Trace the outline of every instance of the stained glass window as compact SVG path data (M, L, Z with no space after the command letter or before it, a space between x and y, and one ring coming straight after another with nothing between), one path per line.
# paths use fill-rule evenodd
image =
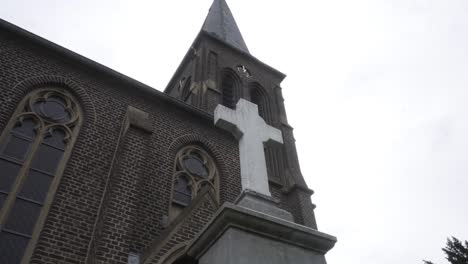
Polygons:
M215 188L214 193L218 196L218 170L212 157L201 147L194 145L190 145L184 147L179 150L176 156L174 176L173 198L172 203L176 206L177 210L171 210L172 215L170 219L174 219L174 214L177 214L181 212L180 208L189 205L192 200L204 186L210 186Z
M208 169L204 163L202 159L195 155L191 155L186 157L185 157L183 161L184 168L192 174L202 177L208 177L209 171L208 173Z
M0 155L6 159L12 159L21 162L24 160L27 154L36 135L36 129L37 123L32 118L28 118L20 117L9 134L7 135L7 139L0 146Z
M0 169L2 173L1 172L0 181L0 192L8 193L10 190L21 168L21 164L16 163L5 160L0 158Z
M188 176L180 175L177 179L175 183L174 190L173 199L174 201L183 205L188 205L190 202L192 198L192 191L190 185L189 186L190 183L187 177Z
M19 263L24 253L24 251L29 241L29 237L26 237L2 231L0 234L0 252L1 250L0 259L0 263Z
M12 129L5 136L6 138L0 145L0 210L2 209L7 197L14 187L16 180L29 152L36 135L37 122L32 117L20 116L14 124Z
M30 94L20 105L14 116L10 129L6 128L0 142L0 203L0 214L5 216L0 224L0 263L20 263L33 234L54 179L58 177L58 169L63 161L65 153L70 146L70 140L77 132L79 117L78 107L64 91L41 89ZM7 199L9 195L14 199Z
M34 103L33 110L42 117L46 118L54 122L60 123L64 123L70 121L71 117L70 113L67 109L67 105L64 99L57 96L50 96L38 101Z

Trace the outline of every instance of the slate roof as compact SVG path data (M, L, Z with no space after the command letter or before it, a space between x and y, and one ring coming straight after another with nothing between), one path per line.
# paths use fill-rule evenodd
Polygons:
M209 11L209 13L202 27L202 30L231 45L247 53L249 53L247 46L236 23L234 18L225 0L214 0L214 1Z

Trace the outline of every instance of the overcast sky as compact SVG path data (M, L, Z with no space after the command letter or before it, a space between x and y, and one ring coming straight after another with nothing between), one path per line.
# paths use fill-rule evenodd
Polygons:
M316 214L320 230L338 237L338 242L327 256L329 264L387 264L422 263L422 258L444 263L442 250L446 237L452 235L468 241L468 0L292 0L284 1L262 0L227 0L252 55L288 75L282 85L290 124L294 126L302 169L310 188L316 190L312 201L317 204ZM211 0L132 1L100 0L0 0L0 17L159 90L163 90L200 28L211 4Z

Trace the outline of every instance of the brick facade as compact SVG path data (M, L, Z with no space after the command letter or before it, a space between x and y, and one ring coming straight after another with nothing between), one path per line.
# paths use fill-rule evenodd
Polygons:
M31 258L31 263L127 263L129 253L139 254L145 263L158 263L162 256L168 256L177 249L177 245L190 241L209 219L219 205L211 198L209 190L197 197L196 206L192 205L172 223L166 223L170 204L175 154L179 148L188 144L198 144L214 157L220 172L220 203L233 202L241 190L238 146L236 140L229 133L214 127L211 111L221 98L215 86L207 90L208 96L204 99L193 100L193 106L181 102L171 88L166 89L171 97L17 28L5 22L0 22L0 134L4 130L21 99L32 90L49 86L64 88L77 98L83 111L83 124L42 227ZM274 94L282 78L277 72L236 52L212 39L203 37L200 45L203 55L215 50L217 55L216 74L200 71L195 65L209 61L209 55L200 57L188 55L168 87L175 86L181 76L190 74L197 85L211 85L208 80L219 74L219 68L236 67L233 63L242 57L243 63L259 77L255 80ZM315 218L307 190L293 152L288 175L284 173L282 182L270 184L272 195L281 200L281 207L291 212L298 223L315 227ZM284 141L293 144L292 133L285 133L290 127L281 115L281 101L273 105L277 114L272 117L272 124L282 130L288 138ZM130 106L148 115L148 128L129 121L128 110ZM218 83L218 77L214 77L213 83ZM294 145L285 151L294 151Z

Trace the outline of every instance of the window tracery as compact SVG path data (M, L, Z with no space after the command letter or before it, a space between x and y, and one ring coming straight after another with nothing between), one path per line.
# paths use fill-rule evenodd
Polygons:
M81 113L79 107L68 93L62 89L40 89L31 93L21 102L12 118L0 137L0 171L4 172L0 176L0 263L20 263L28 245L38 227L38 223L41 216L46 214L43 209L46 205L49 192L55 190L67 159L79 129Z
M215 192L218 198L219 180L218 170L214 161L210 155L202 148L196 145L190 145L182 148L177 152L175 161L174 172L173 188L171 212L170 213L172 220L185 207L189 205L203 187L209 185Z

